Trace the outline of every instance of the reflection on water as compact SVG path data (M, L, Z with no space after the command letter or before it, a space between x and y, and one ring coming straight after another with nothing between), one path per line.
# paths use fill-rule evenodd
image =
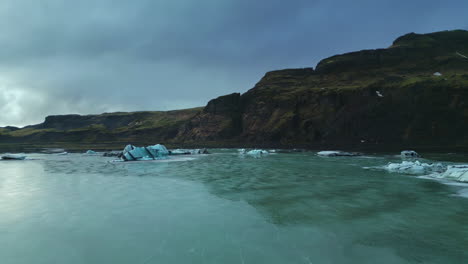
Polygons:
M220 151L212 155L151 162L111 163L109 158L74 154L67 156L35 155L40 160L0 162L0 255L3 263L287 263L465 263L468 259L468 199L453 195L465 191L464 186L452 186L426 179L361 169L365 167L382 165L395 158L386 156L350 158L320 158L310 153L276 154L257 159L241 156L234 151Z

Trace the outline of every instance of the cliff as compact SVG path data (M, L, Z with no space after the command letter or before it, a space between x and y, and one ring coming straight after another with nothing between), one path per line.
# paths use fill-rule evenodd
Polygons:
M468 128L468 60L468 31L457 30L423 34L408 34L399 38L387 49L367 50L339 55L322 60L315 69L292 69L268 72L256 86L244 94L234 94L215 99L178 134L178 141L204 141L219 140L248 143L255 145L273 145L287 147L332 148L364 148L383 149L407 147L415 147L435 149L467 149L468 137L465 132ZM216 111L216 105L223 105L223 111Z
M213 99L203 108L164 112L119 113L88 116L67 115L47 117L44 123L20 129L0 129L0 143L23 142L49 142L53 140L61 142L121 142L148 143L165 142L176 145L211 146L257 146L323 148L386 149L413 147L440 150L454 149L468 150L468 93L468 31L457 30L423 34L411 33L398 38L387 49L366 50L333 56L322 60L315 68L291 69L268 72L252 89L243 94L236 93Z

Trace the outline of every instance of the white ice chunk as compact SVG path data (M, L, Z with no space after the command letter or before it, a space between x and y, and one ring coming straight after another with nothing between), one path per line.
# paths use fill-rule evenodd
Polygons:
M424 175L434 173L440 173L445 171L445 166L439 163L432 164L424 163L417 161L411 162L413 161L404 161L401 163L391 163L387 164L384 168L388 171L393 172L405 174L418 175Z
M452 180L463 182L468 182L468 165L452 165L447 167L447 170L443 173L437 176L438 178L442 178Z
M420 156L416 151L412 150L403 150L405 151L401 151L401 157L406 158L413 158L420 157Z
M209 154L208 150L206 149L175 149L170 151L170 155L188 155L205 154Z
M443 75L439 72L436 72L432 74L435 76L441 76Z
M2 154L1 159L6 160L23 160L27 157L25 155L21 154L13 154L7 153L3 155Z
M376 91L377 96L381 97L385 97L378 91Z
M268 155L269 153L268 151L259 149L255 149L253 150L247 151L246 153L247 155L258 156Z
M323 156L331 157L344 156L358 156L361 154L357 153L348 152L340 151L321 151L316 153L318 154L316 155Z

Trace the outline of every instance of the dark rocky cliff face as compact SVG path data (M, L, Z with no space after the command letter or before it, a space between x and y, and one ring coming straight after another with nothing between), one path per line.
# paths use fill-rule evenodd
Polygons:
M468 31L448 31L423 35L409 34L398 38L389 49L369 50L330 57L320 62L316 69L291 69L267 73L255 87L242 95L234 94L211 100L202 113L179 132L177 141L201 142L209 140L224 140L260 146L264 145L292 147L398 148L415 146L433 148L468 147L468 137L464 132L468 127L468 60L462 56L468 53ZM442 76L433 75L440 71Z
M447 150L451 149L468 150L468 86L468 31L458 30L423 34L408 34L399 38L387 49L366 50L334 56L321 61L315 70L311 68L279 70L267 73L252 89L243 94L235 93L219 97L210 101L205 108L165 112L118 113L89 116L79 116L73 115L48 117L44 123L18 130L0 129L0 142L101 142L166 143L174 145L213 146L251 146L331 148L394 149L412 147Z

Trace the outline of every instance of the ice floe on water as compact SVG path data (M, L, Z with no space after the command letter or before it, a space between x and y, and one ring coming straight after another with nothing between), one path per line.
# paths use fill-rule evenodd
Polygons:
M255 150L251 150L246 153L248 155L258 156L258 155L262 156L260 155L268 155L269 153L268 151L259 149L253 149Z
M335 151L321 151L316 153L318 154L316 155L321 156L331 157L346 156L359 156L362 154L353 152Z
M260 157L269 155L270 153L274 153L273 151L271 152L266 150L260 149L254 149L250 150L244 149L238 149L239 154L243 155L247 155L255 157Z
M396 173L412 175L424 176L424 178L441 179L451 181L468 183L468 164L454 165L445 165L439 162L431 163L422 162L418 160L413 161L391 162L386 165L378 167L373 167L377 169L383 169L389 172ZM366 167L367 169L372 168L370 167Z
M165 146L160 144L155 144L157 145L142 147L136 147L132 145L127 145L124 149L122 153L122 160L127 161L142 161L147 160L166 159L169 154L169 152Z
M425 175L433 173L440 173L445 171L446 167L440 163L423 163L419 161L403 161L400 163L389 163L383 167L386 171L414 175Z
M205 154L209 154L208 150L205 148L201 149L177 149L171 150L169 151L169 155L190 155Z
M15 154L7 153L1 156L2 161L3 160L24 160L26 159L26 155L22 154Z
M404 158L416 158L421 156L415 151L411 150L410 150L405 150L401 152L401 157Z
M460 182L468 182L468 165L451 165L447 167L446 171L440 174L437 174L433 176L439 178L440 178L457 181Z
M373 167L363 167L366 169L382 169L392 173L396 173L416 176L419 178L435 180L443 184L454 186L457 188L455 196L458 196L468 198L468 164L450 164L439 162L433 162L427 161L423 162L418 160L404 160L401 162L391 162L386 165ZM403 154L401 158L405 158Z

